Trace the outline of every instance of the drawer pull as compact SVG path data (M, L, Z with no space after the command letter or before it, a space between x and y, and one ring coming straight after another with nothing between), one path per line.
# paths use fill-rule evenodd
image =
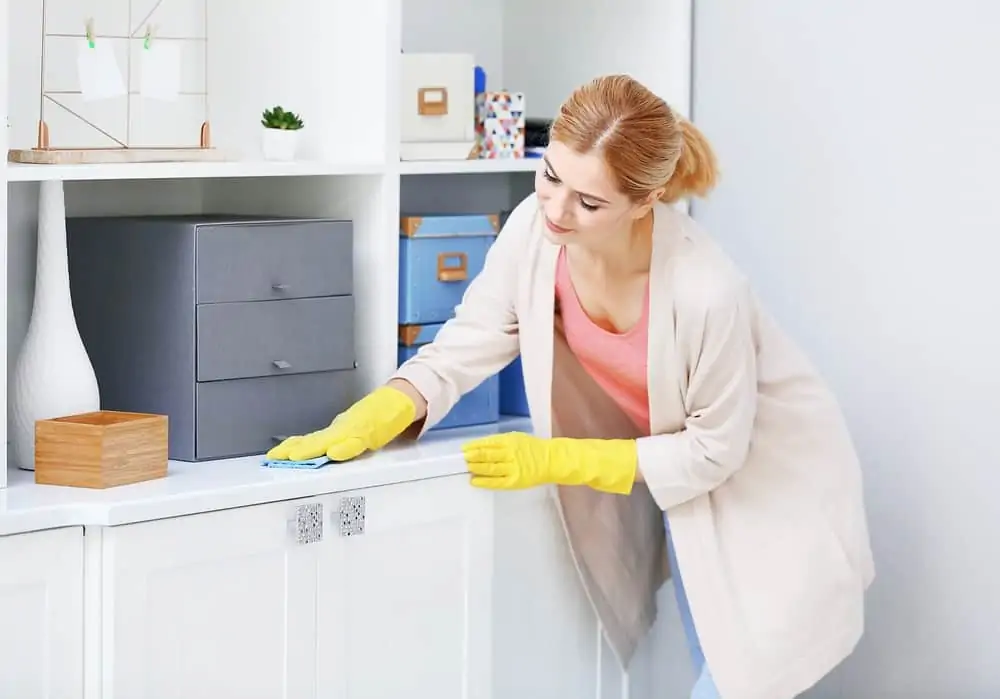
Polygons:
M273 435L271 438L272 441L276 443L281 443L288 439L290 435Z
M273 360L273 364L277 369L284 370L288 369L292 366L290 363L284 360Z
M437 261L437 280L444 282L452 282L463 281L467 279L467 255L463 252L448 252L438 254Z
M289 285L282 283L274 283L271 288L275 291L283 292L289 290Z
M340 498L339 517L334 521L335 525L339 519L340 535L345 537L363 535L365 530L366 500L364 495Z
M448 89L445 87L424 87L417 90L417 111L420 116L443 116L448 114Z
M324 519L322 503L310 503L297 506L294 522L295 536L297 543L303 545L322 541Z

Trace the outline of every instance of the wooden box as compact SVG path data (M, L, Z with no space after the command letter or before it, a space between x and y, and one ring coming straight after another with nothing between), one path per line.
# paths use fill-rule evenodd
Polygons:
M168 418L163 415L109 411L99 411L37 421L35 431L35 482L40 484L95 488L99 489L161 478L167 475L168 449Z

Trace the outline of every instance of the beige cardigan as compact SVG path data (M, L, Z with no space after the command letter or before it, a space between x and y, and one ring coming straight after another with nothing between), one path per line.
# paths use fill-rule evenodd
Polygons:
M638 439L640 468L646 483L626 498L568 486L557 489L564 524L581 579L613 649L624 667L655 617L655 591L664 579L662 510L667 511L692 613L709 667L724 699L790 699L818 681L853 650L864 629L864 592L874 578L858 459L835 399L803 355L760 308L742 275L691 218L663 204L656 207L651 267L648 381L652 436ZM555 273L558 248L544 238L534 195L525 199L510 216L452 321L396 374L412 383L429 401L425 430L443 417L460 396L509 363L520 351L534 430L538 436L635 437L634 428L578 366L561 337L554 308Z

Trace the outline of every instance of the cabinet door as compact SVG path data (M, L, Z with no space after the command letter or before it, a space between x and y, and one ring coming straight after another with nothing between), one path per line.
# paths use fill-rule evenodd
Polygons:
M552 488L537 488L523 491L497 493L495 503L494 617L493 640L494 652L493 699L520 699L524 697L596 697L600 699L653 699L688 696L694 677L670 582L657 593L659 617L633 657L627 674L623 673L619 663L603 635L572 558Z
M83 694L83 530L75 527L0 537L0 696L22 699L79 699Z
M243 699L304 698L315 697L315 607L317 552L322 522L322 503L313 500L284 502L182 517L112 528L105 535L105 599L103 641L104 697L154 699L239 697Z
M355 491L332 497L333 526L330 545L324 545L320 565L318 607L319 696L335 699L384 699L395 696L416 699L473 699L490 697L492 597L492 496L469 486L467 475Z
M621 675L614 657L600 639L599 625L582 585L570 552L551 488L536 488L531 490L497 493L495 507L494 617L494 699L518 699L529 696L546 697L620 697Z

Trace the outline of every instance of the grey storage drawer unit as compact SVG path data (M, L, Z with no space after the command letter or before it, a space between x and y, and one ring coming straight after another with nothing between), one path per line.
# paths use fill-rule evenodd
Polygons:
M70 285L77 323L96 371L103 409L157 413L169 416L169 458L189 461L259 454L287 435L319 429L355 400L355 366L352 226L351 221L220 216L74 217L67 220Z

